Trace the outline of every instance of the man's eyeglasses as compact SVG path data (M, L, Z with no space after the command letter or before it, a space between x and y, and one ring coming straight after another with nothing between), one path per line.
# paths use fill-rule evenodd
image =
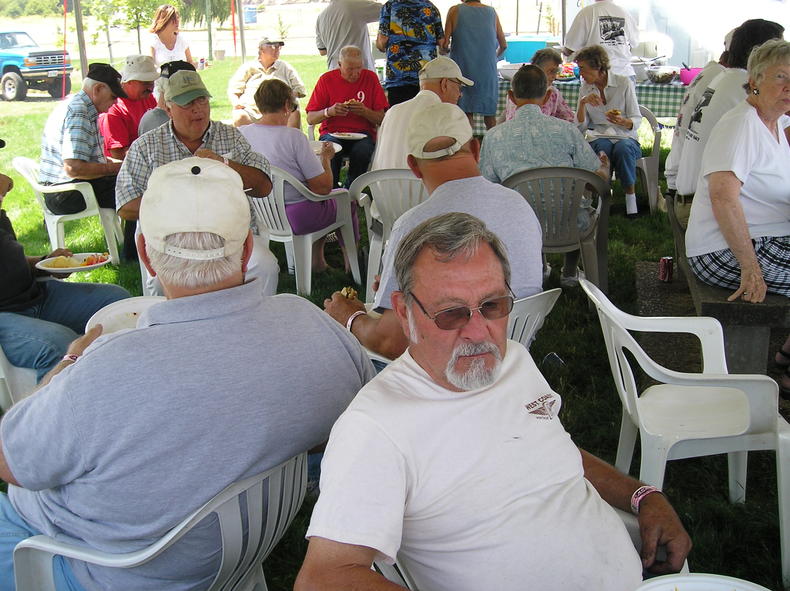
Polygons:
M482 301L478 307L460 306L442 310L431 316L416 296L411 292L411 296L427 317L434 321L437 327L443 330L456 330L465 326L471 319L474 312L478 311L486 320L495 320L507 316L512 310L514 303L514 296L508 285L510 295L495 297Z

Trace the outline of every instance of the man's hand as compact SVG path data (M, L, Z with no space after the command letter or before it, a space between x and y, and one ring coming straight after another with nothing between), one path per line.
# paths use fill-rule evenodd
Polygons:
M0 201L13 187L13 180L8 176L4 174L0 173Z
M755 268L742 268L740 284L739 288L732 294L728 297L728 301L733 301L740 297L745 301L756 303L762 302L765 298L767 291L767 287L760 267L758 262Z
M211 159L216 161L223 162L223 158L215 152L206 148L200 148L195 151L194 156L198 157Z
M90 344L91 344L103 333L103 325L98 324L83 335L72 341L67 350L67 354L81 356Z
M653 493L643 498L640 504L638 518L642 543L641 555L643 566L652 572L659 574L679 572L692 546L691 539L683 527L676 513L663 494ZM665 562L656 562L656 550L659 545L665 546L667 554Z
M327 109L327 113L329 117L342 116L344 117L348 115L349 111L349 106L343 103L338 102L333 105Z
M54 250L47 255L43 259L42 260L59 256L69 257L73 255L72 251L68 249L63 248L59 248ZM57 278L65 278L69 277L72 273L67 273L59 272L55 267L50 271L42 271L38 267L33 270L37 273L41 273L50 275Z
M368 109L363 103L356 101L348 103L347 107L348 111L352 114L358 115L364 117Z
M332 317L342 325L345 326L348 319L354 312L361 310L365 310L364 304L356 298L350 299L344 296L339 291L335 291L329 299L325 299L324 303L325 311Z

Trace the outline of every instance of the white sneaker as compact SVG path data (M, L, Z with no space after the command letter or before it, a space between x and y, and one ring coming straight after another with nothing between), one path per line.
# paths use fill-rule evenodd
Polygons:
M543 280L544 282L548 281L552 271L552 269L551 265L547 262L546 261L543 271Z
M575 275L571 276L560 275L560 286L564 288L573 288L579 286L579 278L584 276L584 272L577 268Z

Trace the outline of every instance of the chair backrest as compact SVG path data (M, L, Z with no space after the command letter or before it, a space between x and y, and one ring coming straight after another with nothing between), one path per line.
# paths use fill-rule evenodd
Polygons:
M723 334L720 323L712 318L683 318L639 317L628 314L618 309L603 293L598 287L584 279L580 279L581 286L597 310L603 334L612 373L618 393L624 408L632 418L635 424L638 424L638 411L636 403L639 394L635 377L631 363L625 354L626 350L631 354L636 362L651 378L661 381L668 370L652 360L628 331L647 332L690 333L698 337L702 346L703 373L726 374L727 370L725 358Z
M17 590L49 591L52 577L51 556L61 554L108 567L129 568L146 563L159 555L212 513L217 514L222 538L222 559L219 571L208 591L231 591L259 572L261 564L281 538L300 508L305 495L307 475L307 454L303 453L265 472L230 485L222 491L151 546L128 554L114 555L66 545L45 536L36 536L19 543L14 550L14 564Z
M561 292L561 288L555 288L532 296L516 300L508 320L508 338L520 342L528 349L536 333L541 327L545 318L553 308Z
M35 370L27 368L17 367L11 364L6 357L0 346L0 408L4 411L8 410L12 405L28 395L33 391L36 385L36 374Z
M589 171L568 167L548 167L522 171L512 175L502 183L506 187L516 190L529 202L536 214L542 229L544 250L559 252L576 248L582 238L578 228L577 217L582 197L593 191L592 197L597 196L598 228L606 230L608 223L608 206L609 186L601 177Z
M351 199L359 201L364 188L368 187L371 193L372 201L378 211L378 216L384 227L384 239L386 240L395 221L405 212L426 200L429 196L421 179L417 178L409 169L380 169L367 172L356 178L349 188Z
M661 136L662 136L661 128L654 114L647 107L640 105L639 107L641 115L647 120L653 132L653 146L650 155L644 158L650 159L650 160L659 158L660 152Z
M286 171L278 167L271 165L271 179L273 187L271 193L265 197L249 198L258 221L269 230L271 238L276 240L291 237L293 233L285 211L284 187L286 183L294 188L305 198L314 201L326 200L326 196L316 194L309 190L302 182ZM332 194L345 193L344 189L332 190Z
M13 158L12 163L14 167L30 185L35 197L39 204L45 212L49 212L43 197L43 188L38 179L39 175L39 168L37 163L33 160L29 158L19 156Z

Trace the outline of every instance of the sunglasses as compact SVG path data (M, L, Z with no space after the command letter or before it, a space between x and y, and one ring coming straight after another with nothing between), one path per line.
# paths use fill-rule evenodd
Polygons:
M508 285L509 295L495 297L482 301L478 307L460 306L442 310L431 316L416 296L411 292L411 296L421 309L424 314L433 321L440 330L456 330L465 326L471 319L474 312L478 311L486 320L495 320L507 316L512 310L514 303L514 296Z

